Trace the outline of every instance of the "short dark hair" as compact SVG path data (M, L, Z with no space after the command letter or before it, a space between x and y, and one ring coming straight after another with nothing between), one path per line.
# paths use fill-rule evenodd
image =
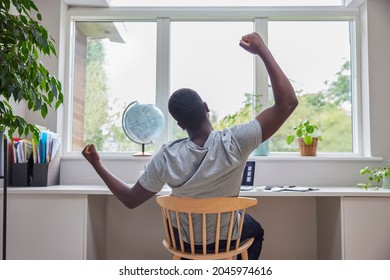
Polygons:
M175 120L180 123L186 128L192 129L193 128L197 128L207 117L207 113L203 101L197 92L191 89L187 88L181 88L183 89L176 90L171 96L168 103L168 108L170 113Z

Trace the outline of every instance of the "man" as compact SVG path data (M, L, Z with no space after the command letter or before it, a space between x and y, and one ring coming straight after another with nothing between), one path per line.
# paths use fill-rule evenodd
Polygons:
M271 53L257 32L241 37L240 46L249 52L258 55L263 60L270 78L274 96L275 104L261 112L254 120L222 131L215 131L210 122L208 106L195 91L188 89L180 89L171 96L168 107L171 114L179 126L188 133L188 138L174 141L163 146L155 155L140 178L133 187L130 187L107 170L102 164L94 145L87 145L82 152L84 156L91 164L115 196L125 205L130 208L134 208L151 198L167 183L172 189L171 195L180 196L203 197L228 196L237 196L240 189L242 174L246 161L253 150L275 133L291 114L298 104L294 91L289 81L274 59ZM261 251L263 236L263 230L258 222L246 214L244 218L244 226L241 238L255 237L255 241L248 251L249 259L258 259ZM212 235L207 235L212 239Z

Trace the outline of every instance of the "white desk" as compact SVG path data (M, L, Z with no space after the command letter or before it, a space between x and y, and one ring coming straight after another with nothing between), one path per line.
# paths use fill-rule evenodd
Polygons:
M242 191L239 195L252 197L265 196L290 197L294 196L324 197L343 197L347 196L360 197L390 197L390 189L386 189L380 188L376 190L372 189L366 190L361 188L351 187L333 187L331 186L319 187L319 190L304 192L287 191L275 192L264 190L264 187L260 186L255 186L251 191ZM57 186L37 187L8 187L8 194L58 194L77 195L81 194L86 195L112 195L111 191L104 185L55 185ZM164 187L162 191L157 195L170 194L170 187ZM0 189L0 194L2 193L2 189Z
M170 258L161 244L163 230L159 208L153 199L134 210L130 210L121 205L106 187L101 185L61 185L45 187L8 187L8 226L7 259L157 259ZM259 186L250 191L241 192L242 196L259 197L259 204L249 213L259 220L266 230L262 258L269 259L390 259L390 243L387 239L390 235L390 190L367 190L350 187L320 187L320 191L296 192L289 191L277 192L265 191ZM169 188L165 188L158 194L169 194ZM148 244L142 241L146 239Z

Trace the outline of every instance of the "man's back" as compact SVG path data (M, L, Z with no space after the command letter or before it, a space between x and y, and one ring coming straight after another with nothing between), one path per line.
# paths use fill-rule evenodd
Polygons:
M139 179L143 187L150 191L156 192L160 191L164 184L168 184L172 189L172 195L179 196L202 197L227 196L237 196L240 188L243 170L247 159L250 154L261 142L261 127L256 119L251 122L233 127L233 128L221 131L212 131L209 136L203 147L200 147L188 139L183 139L172 142L166 145L157 153L149 164L145 172Z

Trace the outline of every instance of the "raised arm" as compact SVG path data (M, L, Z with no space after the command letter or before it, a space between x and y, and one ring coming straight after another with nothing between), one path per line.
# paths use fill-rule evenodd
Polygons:
M240 46L249 52L260 56L264 63L270 78L275 102L274 105L264 110L257 115L256 118L261 124L263 136L263 141L267 140L270 137L278 130L296 108L298 104L294 89L288 79L275 60L270 51L258 33L252 33L245 36L243 36L240 42Z
M89 143L82 152L83 155L92 166L107 186L116 197L126 206L131 209L136 207L155 195L155 192L151 192L147 190L138 182L132 187L127 184L118 178L108 170L104 167L100 160L100 157L94 145Z

